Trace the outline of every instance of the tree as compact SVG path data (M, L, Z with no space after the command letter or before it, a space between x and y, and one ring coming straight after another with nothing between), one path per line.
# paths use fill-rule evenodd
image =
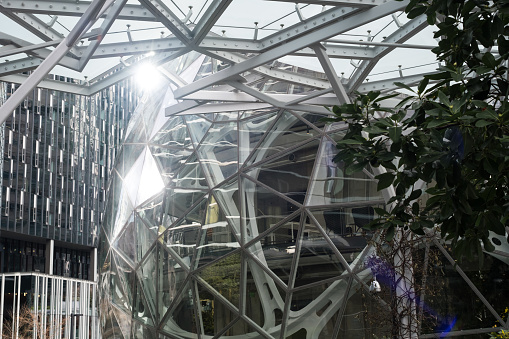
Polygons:
M361 93L349 104L334 107L332 121L344 121L348 123L347 134L338 145L339 151L336 160L345 161L348 174L370 165L375 168L382 168L377 175L379 191L393 185L396 194L388 202L388 210L376 209L379 216L371 225L371 229L386 229L386 239L390 241L398 228L408 228L420 235L424 235L427 229L437 227L444 239L451 241L452 249L458 257L477 253L482 265L483 250L493 251L494 247L489 237L490 231L505 236L509 220L509 107L507 99L509 93L508 70L509 44L509 0L492 1L476 0L461 1L453 0L411 0L405 10L410 19L426 13L429 24L437 24L438 30L434 35L441 40L433 51L442 65L436 74L425 76L415 89L400 83L396 85L413 93L394 108L382 108L384 97L378 92ZM418 200L426 201L424 206L419 205Z

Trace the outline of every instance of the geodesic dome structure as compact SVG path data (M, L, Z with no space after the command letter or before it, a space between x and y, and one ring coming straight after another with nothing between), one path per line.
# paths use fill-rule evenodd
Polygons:
M341 165L331 161L335 154L335 142L342 138L341 125L327 125L321 121L322 115L274 109L249 110L164 117L164 107L175 103L171 86L164 86L142 100L131 122L117 158L101 236L101 289L103 296L104 337L111 337L108 327L120 329L123 337L130 337L131 326L135 337L155 336L155 331L182 338L194 338L199 333L212 336L220 334L237 338L258 337L268 334L278 336L283 324L288 335L304 330L313 338L329 338L353 288L367 275L362 259L367 253L362 227L373 218L373 207L384 203L369 172L346 176ZM179 76L190 82L211 61L203 56L189 55L178 62L190 64Z
M324 124L322 114L263 107L244 110L223 105L224 111L166 115L168 110L181 104L174 98L174 85L165 84L142 99L129 125L112 174L107 205L100 234L100 311L104 337L144 338L157 337L182 338L280 338L354 338L358 335L380 334L385 324L362 320L371 304L380 302L369 289L369 280L381 270L366 263L375 259L372 246L365 241L371 237L364 227L375 216L374 207L383 207L386 201L376 189L376 182L368 168L354 175L347 175L341 162L333 161L336 151L335 145L343 136L344 124ZM488 332L487 325L505 321L497 312L503 311L504 303L497 295L506 291L502 284L508 273L506 265L491 256L482 270L459 267L444 245L436 241L437 259L430 261L426 279L439 293L427 295L419 312L435 320L422 323L421 335L434 336L433 332L469 331L473 333ZM212 68L210 58L191 52L166 66L184 81L193 81ZM258 83L261 91L290 94L301 89L276 83ZM504 262L506 250L500 245L493 255ZM440 296L445 288L450 295L460 296L460 300ZM464 312L464 307L471 307L472 313Z

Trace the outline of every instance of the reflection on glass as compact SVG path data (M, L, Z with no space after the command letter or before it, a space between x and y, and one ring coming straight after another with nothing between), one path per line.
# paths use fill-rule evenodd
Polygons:
M382 199L381 195L376 189L377 182L362 172L358 172L351 175L346 175L342 162L336 163L333 159L337 153L337 150L334 143L328 139L324 139L324 144L318 157L317 164L311 186L311 193L308 199L307 205L313 206L320 205L328 205L334 203L339 203Z

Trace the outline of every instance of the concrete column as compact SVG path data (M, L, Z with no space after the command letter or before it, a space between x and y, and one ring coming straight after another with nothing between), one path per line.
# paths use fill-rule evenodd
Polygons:
M45 261L45 273L48 274L53 274L54 252L54 240L51 239L46 242Z

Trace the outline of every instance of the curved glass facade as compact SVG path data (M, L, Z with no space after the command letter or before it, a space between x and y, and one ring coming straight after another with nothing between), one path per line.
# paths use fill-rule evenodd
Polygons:
M334 163L335 143L343 137L342 125L324 125L319 115L268 108L256 110L208 113L165 116L165 108L178 103L173 96L174 85L167 85L143 99L134 114L111 176L106 211L101 228L99 261L101 298L100 311L104 338L309 338L358 338L379 333L382 325L361 320L367 303L374 303L366 284L371 277L371 270L365 267L366 258L373 253L363 228L374 216L374 207L383 207L384 201L369 170L348 176L340 163ZM205 56L187 55L175 61L167 68L189 83L215 67ZM279 87L267 83L259 85L272 92L287 93L303 89L286 85Z

